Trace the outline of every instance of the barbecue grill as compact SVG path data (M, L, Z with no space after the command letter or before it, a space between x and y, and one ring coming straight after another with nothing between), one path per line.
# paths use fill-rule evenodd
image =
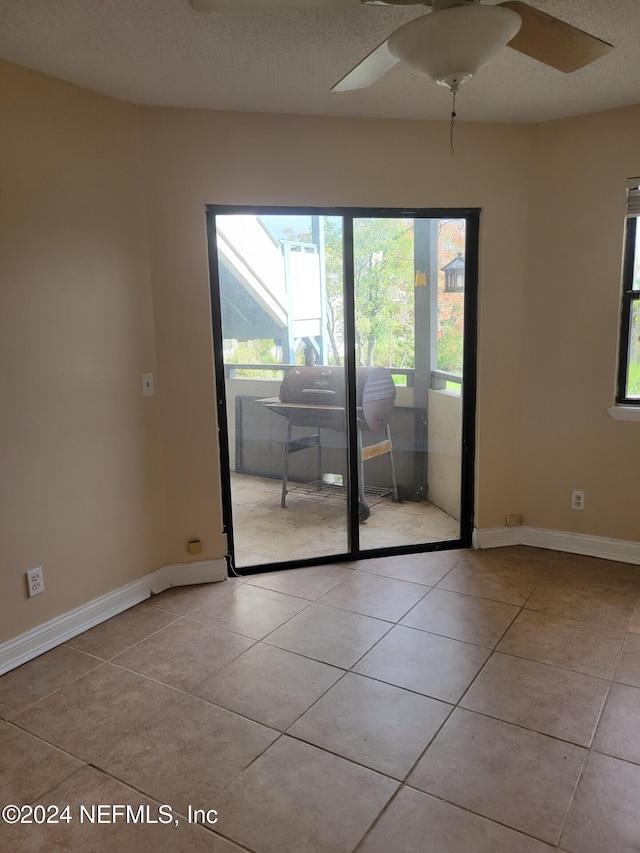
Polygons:
M287 432L284 448L281 507L286 506L290 454L313 447L319 447L319 466L323 430L328 429L338 432L346 432L346 393L344 369L325 366L293 367L286 372L280 388L279 397L267 398L260 401L269 409L287 420ZM388 453L390 466L391 488L374 491L380 496L391 495L397 502L398 494L389 423L395 404L396 391L391 374L386 368L356 368L357 447L359 470L359 521L364 521L370 516L370 509L365 499L364 472L363 462ZM362 431L383 435L379 441L363 446ZM318 431L313 434L292 438L293 427L311 428ZM307 485L318 487L323 486L323 480L319 479Z

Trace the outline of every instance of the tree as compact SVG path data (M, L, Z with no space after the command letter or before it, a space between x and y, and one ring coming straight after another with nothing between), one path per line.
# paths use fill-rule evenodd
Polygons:
M401 219L360 219L354 221L354 265L356 350L359 364L363 366L414 366L414 243L413 220Z
M461 375L463 364L464 293L446 292L444 280L445 274L440 270L460 254L465 255L465 220L440 220L438 230L438 267L440 268L438 284L437 351L437 369Z
M414 314L414 220L401 218L363 218L354 220L354 278L356 363L361 366L415 367ZM344 323L344 301L343 234L340 217L326 217L324 222L326 286L326 322L330 353L327 360L331 364L343 363ZM437 337L438 368L455 373L462 373L464 293L446 293L444 289L444 272L438 273L438 304ZM438 269L442 268L465 249L465 224L463 220L438 220ZM311 235L307 233L296 235L290 232L289 239L310 243Z
M354 224L354 278L356 361L361 366L413 366L413 221L404 219L355 219ZM336 220L327 220L325 227L326 260L327 323L333 362L339 363L344 331L343 250L342 228Z

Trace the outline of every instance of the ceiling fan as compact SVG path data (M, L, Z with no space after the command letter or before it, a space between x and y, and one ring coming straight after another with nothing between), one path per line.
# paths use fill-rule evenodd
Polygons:
M433 11L401 26L333 86L331 91L342 92L370 86L399 61L455 93L483 67L495 58L506 45L543 63L566 73L577 70L603 56L612 49L612 45L519 0L507 0L496 5L482 5L479 0L366 0L361 0L364 4L394 6L433 5Z
M398 62L403 62L416 71L447 87L454 93L507 46L566 73L577 70L603 56L612 49L612 45L536 8L521 0L506 0L495 5L482 3L478 0L360 0L365 5L402 7L420 5L433 7L432 11L405 24L395 31L331 88L334 93L369 87ZM213 11L233 8L274 9L343 9L357 0L189 0L196 11Z

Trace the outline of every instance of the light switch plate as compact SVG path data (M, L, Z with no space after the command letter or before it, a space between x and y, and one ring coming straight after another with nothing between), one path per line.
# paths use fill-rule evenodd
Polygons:
M146 373L142 375L142 391L144 396L149 396L154 394L154 379L152 373Z

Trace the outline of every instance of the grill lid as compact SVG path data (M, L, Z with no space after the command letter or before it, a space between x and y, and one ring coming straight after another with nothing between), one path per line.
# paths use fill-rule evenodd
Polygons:
M319 366L301 367L288 369L281 384L279 397L282 403L321 407L331 406L344 408L346 404L345 371L342 367ZM376 432L383 431L389 422L394 405L396 391L391 374L387 369L379 367L357 367L356 372L356 404L361 425Z

